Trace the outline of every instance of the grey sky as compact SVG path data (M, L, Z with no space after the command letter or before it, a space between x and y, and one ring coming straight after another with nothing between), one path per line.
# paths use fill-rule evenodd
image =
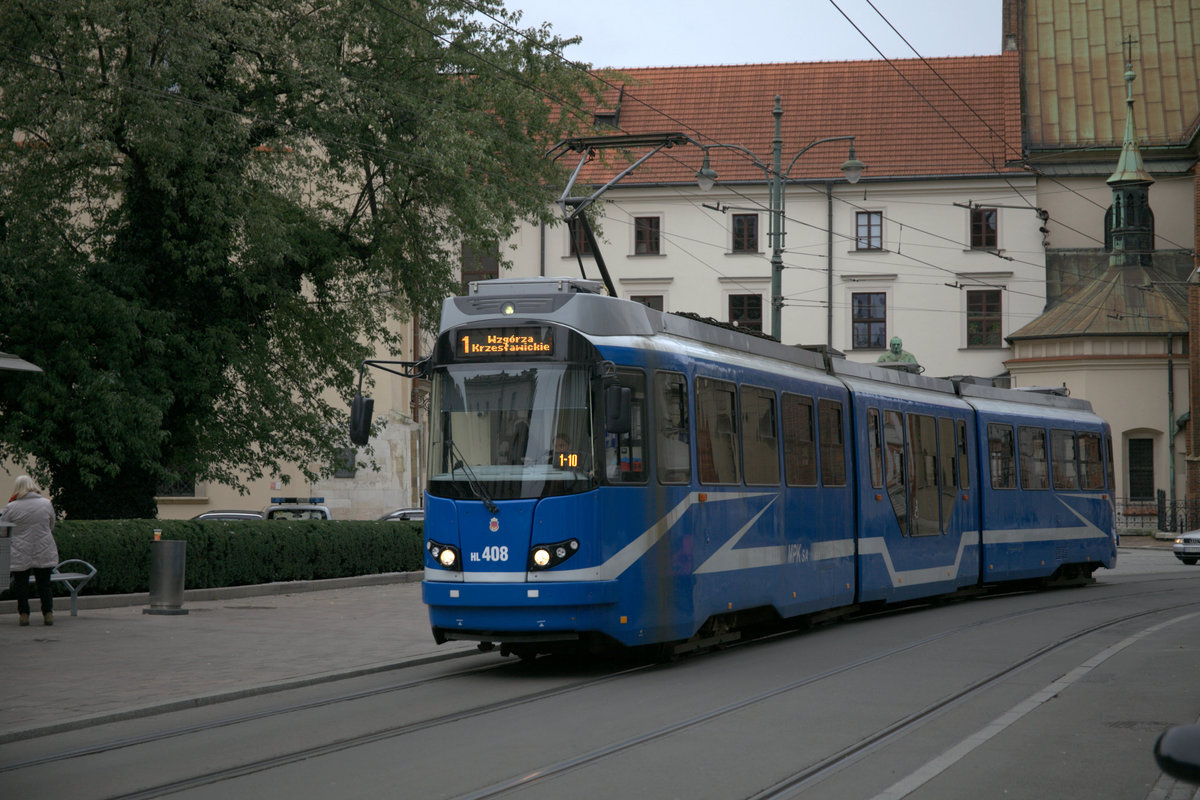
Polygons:
M589 3L560 0L505 0L507 8L523 10L522 27L534 27L548 21L559 36L582 35L583 43L566 49L566 57L601 67L634 67L877 59L881 56L847 18L854 21L887 58L912 58L916 56L882 18L882 14L924 57L997 54L1001 49L1001 0L733 0L704 0L665 2L649 0L606 0Z

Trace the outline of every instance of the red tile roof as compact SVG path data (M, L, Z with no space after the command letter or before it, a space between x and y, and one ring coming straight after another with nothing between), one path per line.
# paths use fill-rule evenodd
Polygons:
M782 97L783 168L808 142L830 136L856 134L856 156L869 166L864 179L926 177L1023 172L1020 167L1006 165L1021 157L1019 58L1014 51L1002 55L884 61L859 61L628 69L611 78L599 110L614 110L621 94L618 133L679 131L701 142L743 145L765 163L771 160L774 96ZM657 155L620 183L624 186L651 183L692 183L703 156L697 148L682 145ZM834 142L816 146L797 161L790 174L793 179L841 178L840 166L847 156L847 142ZM729 150L712 150L711 158L720 180L762 180L765 174L745 157ZM594 162L580 177L592 181L611 171Z

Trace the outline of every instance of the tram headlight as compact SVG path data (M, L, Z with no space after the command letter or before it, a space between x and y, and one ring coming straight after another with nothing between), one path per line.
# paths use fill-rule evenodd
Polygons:
M572 539L561 542L544 544L537 544L530 550L529 571L537 571L555 567L568 559L578 551L580 546L577 539Z
M432 558L443 568L457 570L462 568L459 565L460 560L457 548L449 545L444 545L429 539L426 543L426 548L429 552Z

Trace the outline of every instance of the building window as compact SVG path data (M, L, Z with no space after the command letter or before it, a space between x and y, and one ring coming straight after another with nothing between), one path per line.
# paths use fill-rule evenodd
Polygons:
M335 463L335 469L334 478L354 478L356 474L356 449L347 447L342 449L339 453Z
M759 253L758 238L758 214L738 214L734 213L732 217L732 239L731 250L735 253Z
M634 217L634 255L657 255L661 254L660 245L660 217Z
M996 288L986 290L968 290L966 294L967 310L967 347L999 347L1002 343L1002 310L1001 291Z
M762 331L763 318L762 313L762 294L739 294L729 296L729 321L738 327L758 331Z
M852 294L852 349L883 349L887 348L886 327L886 316L887 300L885 292L863 292Z
M483 250L477 250L465 244L461 248L461 267L462 295L468 295L470 282L494 279L499 278L499 249L494 247Z
M874 211L858 211L856 215L856 250L882 250L882 212Z
M1128 442L1128 474L1129 500L1153 500L1155 495L1154 484L1153 439L1147 438L1130 438Z
M593 253L580 219L577 217L572 219L568 222L569 254L572 256L591 256Z
M156 492L156 497L165 498L171 497L188 498L201 496L197 490L197 484L194 477L185 475L179 477L175 482L163 482L158 485Z
M998 249L998 209L990 208L972 208L970 214L970 248L975 249L981 249L994 250Z
M630 300L640 303L652 309L659 311L664 311L663 295L631 295Z

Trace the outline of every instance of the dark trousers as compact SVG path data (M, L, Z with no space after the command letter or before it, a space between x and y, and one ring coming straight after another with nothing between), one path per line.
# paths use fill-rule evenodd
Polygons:
M30 611L29 596L29 578L31 574L35 579L41 604L41 610L43 614L53 612L53 605L51 579L52 568L36 568L12 573L12 590L17 602L18 613L28 615Z

